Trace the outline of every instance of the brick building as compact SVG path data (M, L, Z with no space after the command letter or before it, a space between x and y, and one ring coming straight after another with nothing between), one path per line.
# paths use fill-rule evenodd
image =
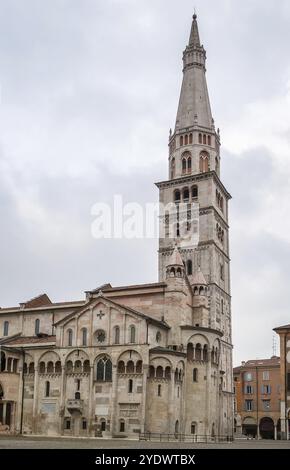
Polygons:
M280 366L280 358L273 355L270 359L254 360L244 361L240 367L235 367L233 372L234 378L234 391L235 395L234 402L235 424L235 434L238 436L243 434L249 436L267 439L275 439L280 438L281 433L280 410L281 389Z

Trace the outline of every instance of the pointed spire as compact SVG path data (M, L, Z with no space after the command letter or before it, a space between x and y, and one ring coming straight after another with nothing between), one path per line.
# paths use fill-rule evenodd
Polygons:
M184 267L183 261L178 248L176 244L175 247L167 265L168 266L180 266Z
M191 285L207 285L207 283L204 276L203 271L202 273L200 266L197 271L191 277L190 281Z
M197 21L197 17L196 13L194 13L190 36L189 41L189 46L199 47L201 46L200 41L198 26Z
M197 19L197 15L194 13L189 42L183 54L183 80L180 97L176 121L175 131L179 132L190 127L197 126L208 129L211 133L214 129L213 124L213 120L207 86L206 77L206 52L200 41Z

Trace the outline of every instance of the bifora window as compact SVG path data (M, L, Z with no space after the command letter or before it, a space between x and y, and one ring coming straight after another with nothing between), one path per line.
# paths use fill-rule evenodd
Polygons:
M111 382L112 380L112 363L110 358L106 356L102 356L97 362L96 373L96 380L99 382Z

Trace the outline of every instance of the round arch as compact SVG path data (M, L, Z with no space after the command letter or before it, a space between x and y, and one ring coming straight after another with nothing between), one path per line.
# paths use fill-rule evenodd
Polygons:
M269 417L263 417L260 421L259 428L260 434L263 440L264 439L274 439L275 432L274 430L275 428L273 419Z

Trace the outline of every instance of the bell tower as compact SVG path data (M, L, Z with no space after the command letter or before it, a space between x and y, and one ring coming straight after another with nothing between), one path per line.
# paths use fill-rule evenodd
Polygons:
M188 230L195 230L199 239L193 247L187 247L183 245L178 224L169 232L170 214L165 213L160 216L161 223L164 228L159 239L159 281L166 281L166 267L177 243L188 277L201 275L207 288L202 312L208 310L208 315L202 315L197 323L204 323L207 316L208 327L222 332L222 345L221 366L225 373L224 387L227 393L231 393L232 389L231 377L232 357L231 312L228 206L231 197L220 179L220 132L216 129L212 114L206 79L206 52L200 40L197 18L194 14L188 43L183 54L183 78L174 131L169 133L168 180L157 183L159 190L161 206L171 205L177 208L177 214L181 205L186 207L189 215L194 203L198 214L198 225L194 227L189 218ZM194 298L195 302L201 302L200 298Z

